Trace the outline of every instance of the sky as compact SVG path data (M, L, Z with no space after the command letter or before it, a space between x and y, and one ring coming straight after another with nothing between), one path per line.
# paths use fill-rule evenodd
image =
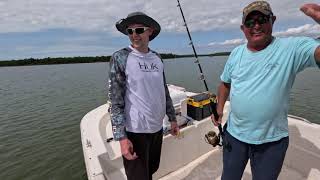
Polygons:
M130 12L141 11L158 21L162 29L159 35L149 44L150 48L160 53L191 54L193 53L179 8L176 0L59 0L0 0L0 60L7 60L31 58L60 57L89 56L109 56L114 52L130 44L128 37L117 31L115 24L118 20L125 18ZM240 28L243 8L253 0L180 0L181 5L197 52L199 54L230 51L235 47L246 42L245 38ZM304 3L320 3L320 0L268 0L277 19L273 29L273 35L277 37L298 36L320 37L320 25L316 24L311 18L304 15L299 9Z

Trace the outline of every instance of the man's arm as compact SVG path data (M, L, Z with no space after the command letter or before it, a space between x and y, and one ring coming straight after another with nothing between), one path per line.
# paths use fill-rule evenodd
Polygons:
M307 4L303 4L305 5L301 6L300 10L308 16L310 17L319 24L320 24L320 5L318 4L313 3L309 3Z
M320 69L320 45L319 45L316 50L315 53L315 57L317 64L319 67Z
M223 111L225 103L229 96L230 90L230 83L221 82L218 88L218 92L217 99L218 100L217 107L217 112L219 116L219 118L217 121L214 117L214 116L211 117L213 121L214 125L222 124L221 123L222 121Z
M300 10L308 16L310 17L319 24L320 24L320 5L318 4L313 3L309 3L307 4L303 4L305 5L301 6ZM315 58L318 65L320 68L320 46L316 49L315 54Z

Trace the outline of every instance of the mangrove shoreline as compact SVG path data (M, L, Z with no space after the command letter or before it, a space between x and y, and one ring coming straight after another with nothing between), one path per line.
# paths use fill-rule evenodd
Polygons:
M111 56L97 56L95 57L63 57L53 58L49 57L40 59L32 58L25 59L19 60L14 60L0 61L0 67L15 66L24 66L43 65L64 64L88 63L107 62L111 61L110 60ZM194 57L194 55L193 54L189 55L179 55L170 53L168 54L160 54L163 60L164 59L184 58L187 57ZM229 52L221 52L217 53L209 54L204 54L198 55L199 57L204 56L227 56L231 53Z

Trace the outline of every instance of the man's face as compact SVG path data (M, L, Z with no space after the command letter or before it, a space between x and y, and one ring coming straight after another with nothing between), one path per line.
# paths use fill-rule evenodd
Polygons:
M267 16L257 11L254 11L248 15L245 21L241 26L241 28L247 38L249 47L260 47L267 46L270 41L272 38L272 32L273 22L276 18L273 16Z
M153 29L142 24L130 24L127 29L128 35L133 47L136 49L142 51L140 50L148 49L149 37L152 34L153 30Z

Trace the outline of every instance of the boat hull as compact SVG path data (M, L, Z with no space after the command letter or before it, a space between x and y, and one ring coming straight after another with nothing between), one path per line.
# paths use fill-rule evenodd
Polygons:
M177 137L171 136L170 134L164 135L162 149L162 153L159 170L153 175L154 179L168 180L187 179L220 179L222 168L222 151L220 147L213 147L205 142L204 135L211 130L218 132L217 128L213 126L210 117L198 121L194 121L181 129L181 134ZM125 180L126 178L123 166L119 143L112 140L108 142L112 137L110 117L107 111L108 103L93 110L83 117L81 124L81 137L87 173L89 180ZM304 119L294 116L288 116L289 130L290 141L283 168L279 178L285 180L320 179L320 125L311 123ZM183 122L186 115L186 100L178 101L180 106L174 105L179 114L177 117L179 122ZM249 162L244 173L243 179L251 179L250 164ZM229 106L229 102L227 102L224 111L224 118L228 117Z

